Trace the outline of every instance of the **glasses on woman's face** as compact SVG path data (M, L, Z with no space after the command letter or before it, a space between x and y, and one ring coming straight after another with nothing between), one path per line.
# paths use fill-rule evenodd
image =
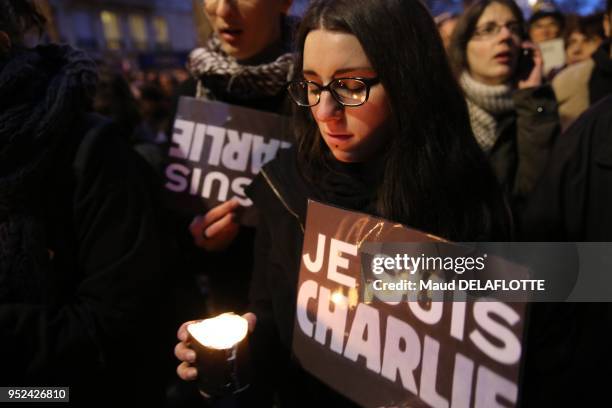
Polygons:
M511 21L505 24L501 25L494 22L490 22L476 28L473 35L474 38L485 39L489 39L497 36L504 27L508 29L512 35L519 37L522 35L522 29L521 24L515 21Z
M330 92L334 99L343 106L350 107L354 107L362 105L368 100L370 88L380 82L379 78L365 78L355 77L353 78L336 78L324 86L313 81L305 80L299 80L290 82L287 87L289 94L297 105L305 107L311 107L317 105L320 101L322 92L326 90Z

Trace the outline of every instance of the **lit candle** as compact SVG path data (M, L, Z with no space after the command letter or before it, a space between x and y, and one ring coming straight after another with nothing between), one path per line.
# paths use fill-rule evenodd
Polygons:
M206 396L217 398L238 393L249 387L249 373L247 334L248 330L248 322L243 318L232 313L227 313L189 325L187 329L193 341L189 344L196 353L196 363L198 371L198 384L201 392Z

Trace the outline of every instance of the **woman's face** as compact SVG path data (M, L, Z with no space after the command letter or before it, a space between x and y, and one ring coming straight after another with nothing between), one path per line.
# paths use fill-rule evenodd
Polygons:
M499 3L492 3L483 12L476 25L475 33L467 44L467 58L469 74L476 80L487 85L499 85L509 81L516 69L521 43L520 36L509 29L508 25L519 23L509 8ZM477 33L486 31L486 27L494 27L494 25L502 27L497 34L480 35Z
M323 90L318 104L310 108L314 119L318 126L320 134L336 159L343 162L362 162L370 159L383 150L390 134L384 130L390 115L390 106L387 94L381 83L371 86L368 100L362 106L352 107L344 107L337 102L329 92ZM348 78L352 77L375 78L376 74L359 41L354 35L340 32L317 29L309 33L305 41L303 67L304 78L326 86L333 78Z
M204 0L205 12L214 32L218 35L223 51L229 55L239 60L244 60L255 56L280 39L281 34L280 29L280 18L282 14L286 14L293 0Z
M568 38L566 52L568 64L573 64L590 58L593 53L598 49L603 39L597 36L589 37L578 31L573 31Z

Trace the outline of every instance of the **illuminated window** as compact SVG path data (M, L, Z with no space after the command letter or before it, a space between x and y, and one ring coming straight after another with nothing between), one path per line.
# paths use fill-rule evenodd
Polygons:
M113 50L118 50L122 48L121 33L119 18L116 13L108 11L101 11L101 19L103 26L105 38L106 40L107 48Z
M147 32L146 21L144 17L140 15L131 15L129 18L129 24L131 33L132 41L135 47L139 50L146 50L148 47L148 39Z
M155 35L156 45L158 49L170 49L170 44L168 26L167 22L164 18L156 15L153 19L153 24Z

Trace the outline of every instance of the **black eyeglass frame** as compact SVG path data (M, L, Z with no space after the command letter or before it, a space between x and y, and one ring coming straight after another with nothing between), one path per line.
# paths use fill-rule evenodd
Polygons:
M305 107L312 107L318 105L320 102L322 92L326 90L329 91L333 98L341 105L345 107L357 107L367 103L369 96L371 87L380 83L380 78L378 77L369 78L359 77L344 77L340 78L335 78L326 85L322 85L310 80L296 80L289 82L286 86L288 92L291 98L298 106ZM356 80L362 82L366 87L366 92L364 100L357 104L349 104L342 102L331 86L333 83L344 80ZM302 104L294 97L289 89L293 84L297 84L300 83L305 83L312 84L320 90L316 104Z

